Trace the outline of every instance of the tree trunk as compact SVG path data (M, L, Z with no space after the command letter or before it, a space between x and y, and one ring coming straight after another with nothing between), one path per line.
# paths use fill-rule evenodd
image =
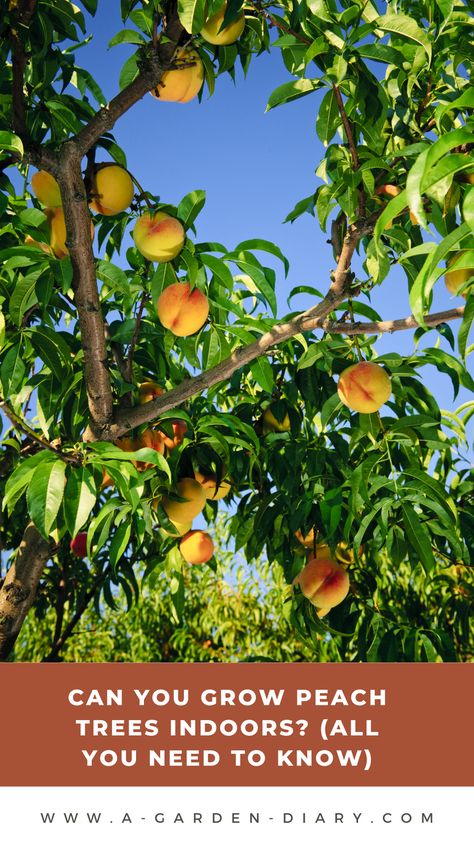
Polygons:
M51 554L50 543L43 538L35 526L30 522L26 528L14 561L6 575L0 591L0 661L5 661L11 652L26 616L35 599L38 585L46 562Z

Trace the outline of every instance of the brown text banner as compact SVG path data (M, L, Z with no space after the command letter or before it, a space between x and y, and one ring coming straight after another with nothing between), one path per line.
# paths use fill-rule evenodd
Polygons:
M82 664L0 664L0 708L2 740L1 786L473 786L474 780L469 748L472 743L473 665L425 664L261 664Z

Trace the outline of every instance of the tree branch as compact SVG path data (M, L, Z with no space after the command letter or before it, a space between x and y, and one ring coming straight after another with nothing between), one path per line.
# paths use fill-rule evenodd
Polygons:
M78 459L71 455L65 454L39 435L19 416L11 409L5 400L0 398L0 407L8 418L11 423L14 427L23 431L27 437L39 445L42 449L46 449L51 451L60 459L67 463L79 463Z
M170 11L164 31L167 40L164 44L153 45L153 51L147 58L137 77L105 106L99 110L91 120L72 140L76 147L77 152L82 156L95 144L104 133L111 130L119 118L125 113L148 92L157 86L164 72L171 64L177 45L185 33L178 16L176 2L170 3Z
M364 334L374 334L391 333L403 330L420 328L420 326L413 316L409 316L395 320L390 320L368 323L359 322L351 323L336 322L328 320L324 320L320 322L319 327L328 333L332 333L349 335ZM428 315L424 317L425 324L431 327L435 327L446 322L462 318L465 310L464 306Z
M333 85L333 90L335 95L336 101L343 125L349 146L353 163L353 169L358 170L360 166L360 162L351 125L347 115L341 93L338 85Z
M113 406L112 392L108 367L107 351L105 337L105 327L102 315L97 284L96 270L91 241L91 221L81 169L81 156L77 153L74 142L66 142L61 152L58 178L63 204L67 235L66 243L72 263L73 273L72 285L81 334L81 343L84 353L84 374L92 429L99 431L111 421Z
M7 572L0 591L0 661L5 661L10 654L25 618L35 599L38 585L46 563L51 554L50 544L41 535L31 521L27 526L13 563Z

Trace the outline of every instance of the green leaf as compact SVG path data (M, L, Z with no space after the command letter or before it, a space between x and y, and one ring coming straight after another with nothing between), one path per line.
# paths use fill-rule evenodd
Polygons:
M96 489L92 474L85 466L77 468L73 468L68 479L65 492L63 506L66 525L73 538L76 534L86 522L96 501Z
M435 282L445 271L439 264L452 249L456 248L466 236L470 235L470 229L467 223L462 223L449 234L429 255L426 259L412 286L410 293L410 304L413 315L419 324L424 326L424 314L429 294ZM394 202L401 197L397 196L393 201ZM376 228L380 222L379 218Z
M194 190L185 196L178 205L177 214L186 229L193 225L192 224L204 206L206 199L206 194L204 190Z
M48 367L54 376L60 381L67 375L67 371L70 367L72 358L71 352L64 338L57 332L44 325L44 326L30 329L27 333L35 351L38 356Z
M412 506L402 503L401 506L403 517L403 521L405 528L407 537L411 545L416 552L418 560L421 562L426 572L431 571L435 566L435 561L431 544L431 539L428 531L426 527L422 522Z
M384 31L393 32L399 37L408 39L416 42L424 48L428 56L429 62L431 62L432 50L432 46L428 35L425 30L421 29L413 18L399 12L395 14L389 13L378 17L374 22L375 27Z
M253 377L262 389L271 394L273 390L274 382L273 370L271 365L265 357L259 357L250 364L250 368Z
M181 22L185 30L190 34L197 34L201 31L206 20L206 0L178 0L178 14Z
M35 305L38 301L36 294L36 283L38 279L38 273L30 273L19 280L16 284L10 299L9 308L10 317L15 325L20 326L24 315L28 309Z
M146 43L146 40L143 34L135 30L124 29L118 32L109 42L108 47L111 48L117 45L124 43L140 45Z
M27 491L27 503L30 516L38 529L44 537L49 537L63 499L65 484L65 474L66 464L61 460L53 460L37 467L32 476Z
M17 153L22 157L24 152L23 144L20 138L15 134L11 132L5 131L0 131L0 152L3 151Z
M0 368L0 379L2 384L4 397L7 399L13 394L17 393L21 386L26 373L26 368L23 359L23 348L21 340L19 343L11 347L5 355Z
M227 265L223 260L212 255L209 255L205 253L201 253L199 256L202 263L209 268L217 279L222 282L225 287L229 292L233 292L234 281L232 273Z
M254 239L243 241L236 246L234 251L249 250L258 250L267 252L275 256L283 263L285 271L285 277L287 276L289 269L289 264L288 260L281 251L273 242L260 238L254 238Z
M130 518L118 526L110 543L109 552L109 561L113 569L116 570L118 564L126 549L130 539L132 524Z
M327 146L336 132L341 120L336 98L333 90L331 89L324 96L319 109L316 121L316 131L318 136L325 146Z
M474 185L466 191L463 202L462 211L463 217L465 221L469 226L472 231L474 231Z
M120 74L119 82L120 90L122 90L130 84L137 76L139 72L138 63L138 57L137 53L135 53L128 58L122 67Z
M474 318L474 295L471 294L466 301L465 310L463 318L458 335L458 347L460 356L465 360L467 343Z
M270 96L266 109L266 111L283 104L297 99L313 92L322 86L322 80L316 79L299 79L294 81L285 83L274 90Z
M39 463L50 461L55 459L54 455L48 450L43 450L19 463L13 472L8 478L5 487L2 503L2 510L8 509L10 514L13 510L15 505L26 490L30 482L30 480Z
M106 282L112 289L117 289L126 294L130 293L130 283L124 270L108 261L102 260L97 260L96 265L97 277L102 281Z

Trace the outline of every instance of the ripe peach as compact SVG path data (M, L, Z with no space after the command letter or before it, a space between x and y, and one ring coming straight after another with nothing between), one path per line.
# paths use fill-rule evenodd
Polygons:
M468 280L470 278L474 276L474 268L462 268L458 269L453 269L445 273L445 283L446 287L451 294L456 295L460 294L465 298L467 295L467 290L462 293L457 293L460 289ZM456 253L448 260L447 265L449 267L453 265L461 255L466 254L466 250L464 250Z
M263 415L263 433L267 434L271 432L287 432L290 428L290 420L288 414L286 414L281 422L277 420L270 408L267 408Z
M192 520L185 523L182 523L174 521L170 521L170 522L177 532L172 532L164 527L160 528L168 535L172 537L182 536L186 534L191 530L192 526Z
M235 42L241 35L245 26L245 18L243 10L235 20L222 29L222 25L227 7L227 2L224 2L221 8L206 21L200 33L203 38L209 43L215 45L226 46Z
M137 220L133 232L133 237L136 247L144 257L151 261L166 262L173 260L182 249L185 241L185 232L181 223L175 218L163 212L152 213L147 211Z
M31 186L33 191L40 202L44 205L50 208L58 207L62 205L62 201L58 182L51 174L44 170L40 170L33 175L31 179Z
M192 291L189 282L177 282L166 287L158 298L157 307L157 313L162 325L176 335L182 337L192 335L202 328L208 318L209 308L207 297L196 287Z
M64 214L62 207L48 208L44 210L48 218L50 229L50 246L56 258L61 259L67 257L69 253L66 243L66 228ZM91 240L93 240L94 234L94 226L91 220Z
M165 496L162 500L163 507L169 519L174 522L183 523L193 519L203 510L206 503L206 497L205 492L201 485L193 478L183 478L177 483L176 490L177 495L185 500L179 501L171 499Z
M199 93L204 81L204 69L201 59L196 51L188 47L184 47L177 51L175 59L175 68L167 71L163 75L159 84L150 93L156 98L163 101L173 101L183 103L190 101Z
M145 381L139 385L138 389L139 395L139 403L142 404L147 403L164 394L165 391L163 387L152 381Z
M183 442L185 434L187 431L187 426L185 422L181 420L172 421L173 438L169 437L165 432L161 432L163 439L164 443L168 449L168 450L172 450Z
M371 413L377 411L389 399L391 392L391 384L390 377L380 365L369 361L364 361L347 367L340 376L337 388L340 400L349 408L360 413Z
M92 180L91 189L92 200L90 204L91 210L107 216L117 214L129 207L134 195L134 188L132 179L127 170L117 164L106 164L97 166Z
M70 541L70 547L71 551L75 556L79 558L83 558L87 556L87 532L80 532Z
M147 447L152 449L164 455L165 447L161 431L149 428L142 433L134 443L136 450ZM137 467L139 470L153 467L153 463L137 461Z
M181 553L186 561L191 564L202 564L208 562L212 557L214 553L214 545L212 540L208 533L200 530L190 530L182 539L179 545Z
M401 188L399 186L391 184L379 185L375 190L375 195L384 195L392 198L396 196L401 192Z
M227 496L231 489L231 485L228 480L222 479L218 485L216 474L205 475L200 472L195 472L195 478L202 486L205 491L207 500L220 500Z
M304 596L319 610L326 612L343 601L349 592L349 576L345 570L331 555L328 548L317 549L316 555L310 554L306 565L293 582L299 585Z

